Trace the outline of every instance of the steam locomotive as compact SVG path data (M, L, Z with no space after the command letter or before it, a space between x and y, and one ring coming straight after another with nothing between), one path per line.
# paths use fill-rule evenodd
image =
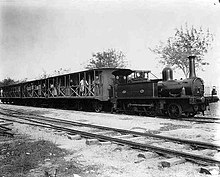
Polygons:
M173 70L167 67L162 70L162 79L150 79L151 72L147 70L142 71L137 70L110 68L105 68L88 70L31 81L7 86L0 88L1 93L0 98L3 103L8 103L12 104L38 106L58 107L62 106L77 110L93 110L97 112L104 110L115 112L123 112L131 114L138 114L152 116L160 114L167 115L172 118L178 118L185 114L186 116L191 117L201 112L204 113L204 112L209 104L218 101L217 93L214 88L210 96L204 96L204 83L202 79L196 76L195 69L195 56L189 56L189 78L182 80L173 80Z
M173 80L173 72L171 68L167 67L163 69L162 74L162 79L149 80L148 77L140 77L138 80L137 77L129 79L129 81L124 83L119 82L114 91L115 95L115 101L114 110L124 110L128 112L135 112L148 115L162 114L166 114L173 118L178 118L184 114L188 117L192 117L198 113L202 112L203 114L209 104L213 102L217 102L219 100L217 96L215 96L217 93L214 89L211 96L204 97L204 83L202 79L196 76L195 69L195 56L189 56L189 78L182 80ZM127 78L133 71L122 72L120 70L112 73L116 76L116 79L122 77ZM147 72L143 72L144 74Z

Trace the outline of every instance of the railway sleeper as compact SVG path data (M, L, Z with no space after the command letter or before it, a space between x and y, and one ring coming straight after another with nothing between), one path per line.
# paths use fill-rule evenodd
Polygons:
M159 157L159 155L157 153L148 151L146 152L140 153L136 156L139 158L142 158L147 159Z
M172 158L168 158L170 159L163 160L160 162L159 163L158 167L159 166L160 166L164 168L165 167L170 167L175 165L184 163L186 160L183 158L178 158L174 157Z
M203 166L205 167L201 167L199 170L199 173L208 174L209 175L218 176L220 173L220 171L219 166Z
M101 141L97 144L102 145L110 145L113 144L109 141L107 141L101 142Z
M81 138L82 137L78 134L74 135L68 135L67 137L72 140L80 140Z
M97 139L86 139L86 144L89 145L96 145L100 143L101 142Z

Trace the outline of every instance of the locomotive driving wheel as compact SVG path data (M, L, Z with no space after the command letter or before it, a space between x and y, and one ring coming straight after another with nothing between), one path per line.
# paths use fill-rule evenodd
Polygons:
M145 111L146 116L154 117L156 114L156 112L154 108L144 108L144 113Z
M133 110L133 109L130 105L129 107L129 103L123 103L123 110L125 114L132 114Z
M169 103L168 110L168 114L170 118L179 118L182 114L182 109L180 105L175 103L171 103L170 105Z

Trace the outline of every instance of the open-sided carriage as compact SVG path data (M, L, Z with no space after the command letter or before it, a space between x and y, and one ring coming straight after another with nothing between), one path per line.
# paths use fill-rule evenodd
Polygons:
M109 89L111 84L112 86L114 77L111 73L116 69L110 68L99 69L87 70L79 72L57 76L36 80L26 82L12 85L1 88L1 99L3 103L12 103L22 105L46 105L50 107L54 107L63 105L65 107L71 107L78 110L87 109L93 109L96 111L101 111L103 108L103 106L107 106L109 104Z

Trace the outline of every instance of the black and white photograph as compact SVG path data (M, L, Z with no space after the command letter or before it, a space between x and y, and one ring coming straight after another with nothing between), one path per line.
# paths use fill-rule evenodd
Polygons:
M189 1L165 0L0 0L0 177L187 177L220 177L220 171L220 26L220 0L193 0Z

